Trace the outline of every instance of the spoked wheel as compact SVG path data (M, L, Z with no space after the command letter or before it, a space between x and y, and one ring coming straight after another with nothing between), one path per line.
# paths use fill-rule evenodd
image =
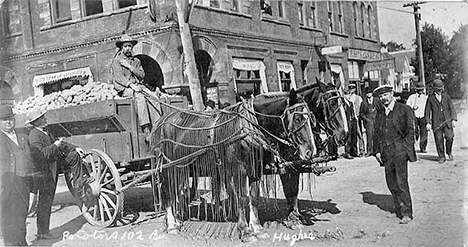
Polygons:
M83 201L81 208L82 214L91 225L102 227L107 227L113 224L120 216L123 209L124 197L123 193L117 191L122 188L122 185L119 173L112 160L107 154L102 151L96 149L92 149L87 152L84 159L92 169L90 176L95 180L92 184L97 185L86 188L86 196Z

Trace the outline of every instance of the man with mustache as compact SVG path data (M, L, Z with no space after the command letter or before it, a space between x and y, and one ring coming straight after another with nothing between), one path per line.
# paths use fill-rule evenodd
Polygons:
M122 35L121 39L115 43L119 49L112 63L113 82L119 96L129 98L135 96L139 123L146 137L147 141L151 132L150 109L145 98L141 92L144 86L142 83L145 73L139 59L133 55L133 47L139 42L126 35Z
M414 162L417 160L414 145L414 113L410 106L397 102L393 94L393 86L389 85L383 85L378 87L374 91L374 95L379 98L384 107L378 107L374 132L374 153L378 162L385 167L385 175L387 186L393 197L397 217L401 218L400 224L407 224L411 221L413 217L411 196L408 181L408 161Z

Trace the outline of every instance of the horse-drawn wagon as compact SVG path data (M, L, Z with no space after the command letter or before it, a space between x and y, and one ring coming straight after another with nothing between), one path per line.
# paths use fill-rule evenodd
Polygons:
M284 178L283 182L292 183L289 189L284 188L291 213L298 213L297 200L298 172L313 172L318 174L334 169L330 167L322 167L315 164L328 161L333 158L329 156L318 156L313 129L320 129L330 137L338 141L342 139L344 112L341 108L339 97L328 97L329 92L321 92L317 86L301 97L286 95L268 98L263 96L237 104L225 110L204 113L187 110L187 99L179 96L162 99L148 97L149 102L160 109L161 118L153 123L153 131L149 144L139 126L134 99L115 99L60 109L50 110L46 113L50 131L57 137L65 137L67 141L85 149L84 163L89 173L100 186L92 187L93 203L80 203L82 213L89 223L96 226L105 227L112 225L121 215L123 208L124 191L144 181L151 180L158 210L166 209L166 218L171 214L167 210L174 206L174 212L186 209L180 202L193 199L180 200L181 193L190 197L190 193L184 192L184 185L196 190L196 185L187 185L190 177L193 183L197 177L206 176L212 177L213 200L222 204L222 193L230 193L233 200L223 206L223 217L230 210L239 221L239 225L253 225L245 222L245 213L239 206L248 206L249 201L239 201L239 197L250 196L250 183L265 174L295 174ZM263 155L267 152L278 157L276 165L265 164ZM70 182L71 173L64 174L71 193L75 194ZM172 218L168 228L177 226L177 220ZM207 172L206 166L215 167L212 173ZM323 116L317 116L317 124L313 111Z

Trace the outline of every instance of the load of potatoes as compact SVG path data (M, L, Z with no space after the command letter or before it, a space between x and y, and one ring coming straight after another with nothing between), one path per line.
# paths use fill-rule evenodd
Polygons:
M56 92L42 96L32 96L20 103L14 106L13 111L17 114L23 114L36 111L45 112L48 110L91 103L106 100L119 98L113 84L97 82L90 82L85 85L75 85L68 89L62 91Z

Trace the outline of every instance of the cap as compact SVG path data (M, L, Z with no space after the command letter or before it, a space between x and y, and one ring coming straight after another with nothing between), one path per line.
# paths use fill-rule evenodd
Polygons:
M374 96L379 96L384 93L388 92L392 92L393 90L393 86L391 85L382 85L378 87L373 91Z
M432 87L435 89L442 90L444 86L443 82L439 79L435 79L432 84Z

